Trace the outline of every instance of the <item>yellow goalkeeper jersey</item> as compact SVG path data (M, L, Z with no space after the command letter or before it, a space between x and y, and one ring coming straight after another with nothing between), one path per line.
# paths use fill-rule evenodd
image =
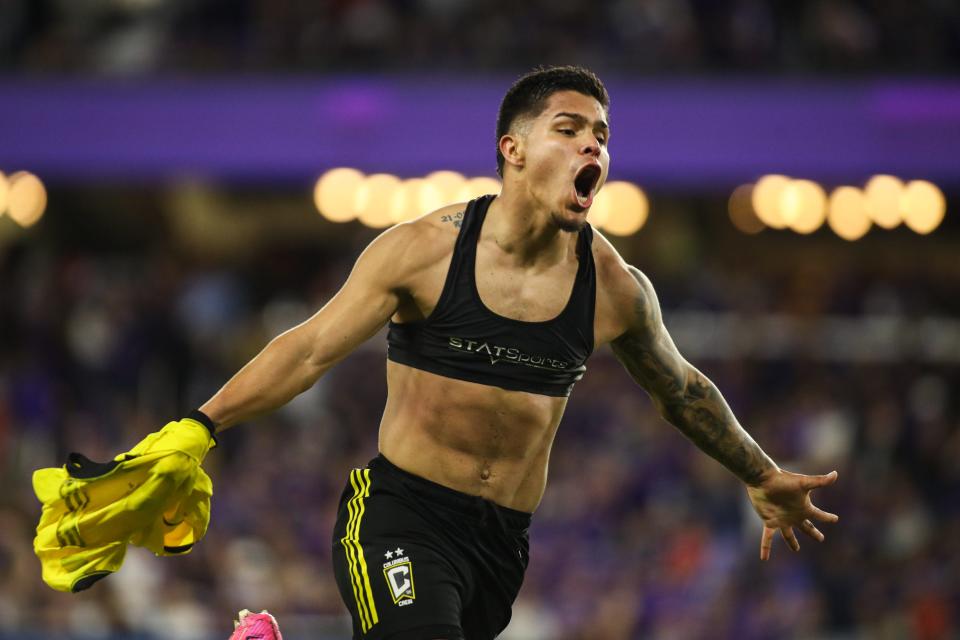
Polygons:
M54 589L75 592L88 588L98 580L118 570L122 564L128 544L146 547L157 555L186 554L205 534L209 522L212 481L199 465L215 442L205 425L191 418L169 423L158 432L152 433L130 450L105 463L94 462L77 453L70 454L64 467L39 469L33 473L33 489L42 504L42 511L33 548L41 563L43 580Z

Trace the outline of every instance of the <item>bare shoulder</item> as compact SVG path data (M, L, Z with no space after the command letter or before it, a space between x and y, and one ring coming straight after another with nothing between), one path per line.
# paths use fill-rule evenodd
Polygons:
M646 275L637 268L626 262L609 240L594 228L593 251L597 274L597 287L595 331L598 344L610 342L632 329L649 322L654 311L659 315L659 307L653 287Z
M454 203L438 209L405 223L421 230L427 234L445 235L455 239L459 231L468 203Z
M368 253L377 245L375 261L388 268L396 284L401 287L410 286L425 272L444 262L448 262L453 250L466 206L460 203L449 205L410 221L398 224L384 232L368 248Z
M440 258L447 254L451 253L460 229L466 207L466 203L456 203L441 208L408 222L397 225L396 229L402 229L402 239L407 253L413 262L428 261Z

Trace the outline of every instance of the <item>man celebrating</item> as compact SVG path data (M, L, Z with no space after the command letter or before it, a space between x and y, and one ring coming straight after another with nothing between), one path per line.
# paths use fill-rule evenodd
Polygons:
M759 555L767 560L776 530L797 551L795 528L820 541L824 537L811 520L838 520L810 503L810 490L833 483L837 475L807 476L781 471L739 424L716 387L679 354L662 321L658 300L650 281L585 221L609 168L608 94L596 75L575 66L540 69L521 77L503 97L497 124L497 161L503 184L501 194L450 206L385 231L364 250L343 288L310 319L275 338L199 410L217 432L277 408L314 384L325 372L389 322L386 404L379 431L379 454L366 468L352 470L342 496L333 540L335 577L352 618L356 640L489 640L505 629L528 562L528 526L545 490L551 446L572 386L584 375L586 358L599 346L609 342L617 358L653 400L663 417L740 479L764 526Z

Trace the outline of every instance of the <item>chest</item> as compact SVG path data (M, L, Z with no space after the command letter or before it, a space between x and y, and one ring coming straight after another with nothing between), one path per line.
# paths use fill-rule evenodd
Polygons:
M512 268L479 247L475 265L474 285L481 304L498 315L517 320L532 322L551 320L562 312L571 296L579 265L573 261L545 270L529 270ZM419 321L429 317L437 304L444 286L452 256L447 256L443 260L420 273L408 292L402 299L393 320L397 322ZM471 282L466 282L459 293L461 297L470 293Z
M526 322L540 322L552 319L559 315L567 305L572 293L578 269L577 256L547 268L522 268L512 265L499 254L497 250L480 244L477 248L474 278L476 291L482 304L497 315Z

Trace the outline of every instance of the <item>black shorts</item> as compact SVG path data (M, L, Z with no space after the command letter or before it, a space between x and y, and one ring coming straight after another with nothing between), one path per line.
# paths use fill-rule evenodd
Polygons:
M511 606L519 591L529 559L528 529L532 515L497 505L481 497L467 495L401 470L381 455L371 461L365 469L353 469L341 498L333 538L333 567L341 595L351 614L355 640L491 640L507 626L511 616Z

